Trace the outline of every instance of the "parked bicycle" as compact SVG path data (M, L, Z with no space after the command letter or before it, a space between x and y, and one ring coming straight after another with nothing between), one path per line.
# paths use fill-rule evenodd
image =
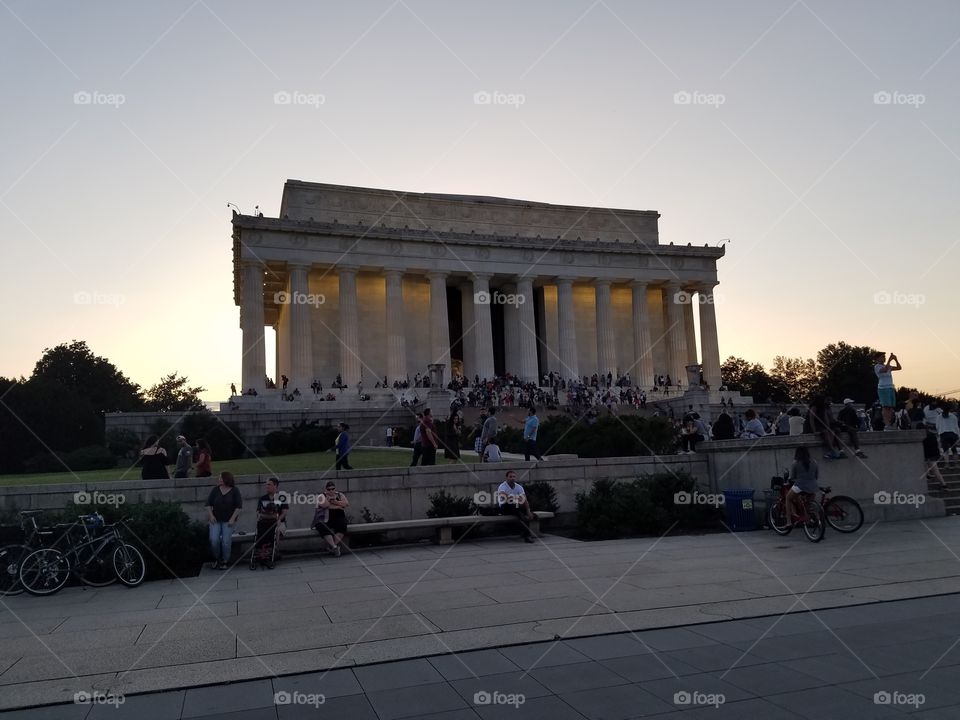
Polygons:
M48 543L49 538L55 533L51 528L41 528L37 521L38 517L42 515L43 511L39 510L20 511L20 525L7 528L13 531L16 542L0 547L0 596L6 596L20 594L24 589L19 577L19 570L23 560L35 550Z
M135 587L144 581L146 570L144 559L139 550L123 541L120 530L124 521L106 525L100 513L80 516L76 523L72 523L54 545L33 551L22 561L19 571L19 577L24 589L33 595L50 595L60 590L72 574L83 583L96 587L106 586L118 580L126 586Z

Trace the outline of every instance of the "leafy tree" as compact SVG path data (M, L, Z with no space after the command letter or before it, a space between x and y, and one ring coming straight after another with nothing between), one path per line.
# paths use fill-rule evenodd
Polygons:
M873 368L873 358L877 351L870 346L854 346L841 341L834 344L829 344L817 353L817 370L820 377L818 391L838 402L848 397L860 403L868 403L877 399L877 378Z
M725 385L732 390L738 390L745 394L753 397L756 402L785 402L789 400L789 393L788 389L781 379L773 377L759 364L749 362L742 358L731 356L721 365L721 374Z
M143 408L140 386L130 380L114 365L105 358L95 355L84 341L74 341L45 349L42 356L35 366L30 380L54 382L62 386L63 392L86 398L97 412L133 411Z
M819 382L819 377L814 359L792 358L778 355L774 360L774 365L769 375L775 383L779 383L785 390L789 401L796 402L808 402L816 392Z
M199 399L199 393L204 392L206 388L200 387L189 387L189 379L185 376L181 377L175 372L163 377L158 384L151 387L146 393L146 408L153 411L178 411L201 410L205 408L203 401Z

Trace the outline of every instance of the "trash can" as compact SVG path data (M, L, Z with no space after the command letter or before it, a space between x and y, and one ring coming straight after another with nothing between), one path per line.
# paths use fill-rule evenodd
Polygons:
M726 519L728 526L735 531L756 530L756 518L754 510L754 497L755 491L751 489L731 489L723 491Z

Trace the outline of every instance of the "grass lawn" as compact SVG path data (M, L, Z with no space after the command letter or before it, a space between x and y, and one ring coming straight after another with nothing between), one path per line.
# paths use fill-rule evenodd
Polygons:
M334 452L319 452L213 462L213 474L226 470L238 475L261 474L267 475L283 473L333 469L335 462ZM41 474L0 475L0 486L62 484L77 484L140 479L140 468L134 467L128 469L120 468L72 473L68 472ZM408 466L412 457L412 450L405 451L366 449L358 449L351 452L350 461L353 469ZM438 465L453 461L444 460L441 452L437 459Z

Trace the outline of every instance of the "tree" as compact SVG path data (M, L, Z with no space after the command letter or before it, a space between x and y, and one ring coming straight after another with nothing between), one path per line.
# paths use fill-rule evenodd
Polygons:
M723 384L731 390L744 390L747 378L753 368L759 366L753 366L745 359L733 356L729 356L721 366L721 375Z
M823 394L838 402L848 397L859 403L872 403L877 397L877 378L873 368L873 359L877 352L874 348L867 346L853 346L841 341L835 344L828 345L817 353L817 370L820 377L818 392Z
M88 400L97 412L133 411L143 408L140 386L132 382L105 358L94 355L85 342L73 340L70 344L64 343L51 349L47 348L34 368L31 380L59 383L65 393L75 394Z
M146 393L146 408L153 411L180 411L201 410L205 408L203 401L199 398L199 393L204 392L206 388L200 387L189 387L187 376L181 377L175 372L161 378L160 382L149 389Z
M731 356L721 365L721 375L723 379L723 384L731 390L738 390L746 395L752 396L755 402L785 402L789 400L789 394L787 388L781 380L773 377L759 364L749 362L741 358Z
M790 402L809 402L816 393L819 382L819 377L814 359L792 358L776 355L770 375L775 382L784 388Z

